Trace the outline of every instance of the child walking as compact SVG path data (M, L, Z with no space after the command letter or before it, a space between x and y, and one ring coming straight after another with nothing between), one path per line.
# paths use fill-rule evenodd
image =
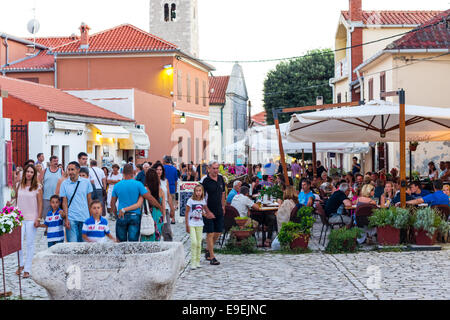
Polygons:
M64 211L60 209L60 199L58 195L51 195L50 200L51 210L47 214L45 219L44 224L40 224L39 227L46 228L47 233L48 249L54 245L59 243L63 243L65 238L64 233L64 224L63 219L61 215Z
M105 242L106 240L105 236L106 236L115 242L119 242L115 237L111 235L107 220L102 217L102 203L98 200L93 200L90 205L90 212L91 216L84 223L82 229L82 237L85 242Z
M204 225L203 220L203 216L206 216L207 209L207 204L205 199L204 190L202 185L197 185L194 189L194 194L188 201L186 205L185 219L186 227L186 232L190 234L191 246L191 269L195 269L201 267L200 264L201 248L203 228Z

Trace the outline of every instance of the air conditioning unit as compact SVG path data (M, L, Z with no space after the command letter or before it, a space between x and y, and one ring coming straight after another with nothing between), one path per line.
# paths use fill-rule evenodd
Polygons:
M144 130L145 132L145 125L139 124L137 124L136 127L138 129Z

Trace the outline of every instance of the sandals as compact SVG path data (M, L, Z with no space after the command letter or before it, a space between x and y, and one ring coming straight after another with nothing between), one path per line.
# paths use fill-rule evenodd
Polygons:
M211 265L219 265L220 263L215 257L211 259L210 262Z
M25 267L19 267L16 272L16 275L20 275L24 268Z
M209 261L212 260L208 258L210 258L210 253L206 248L205 251L205 259Z

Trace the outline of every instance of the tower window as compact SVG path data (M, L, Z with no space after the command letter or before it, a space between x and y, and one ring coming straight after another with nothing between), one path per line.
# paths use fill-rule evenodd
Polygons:
M168 22L169 20L169 4L166 3L164 6L164 21Z
M171 21L175 21L176 19L176 5L177 4L173 3L171 5Z

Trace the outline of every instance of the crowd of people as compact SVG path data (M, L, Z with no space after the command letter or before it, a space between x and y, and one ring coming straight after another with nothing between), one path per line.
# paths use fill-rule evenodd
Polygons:
M136 165L131 157L124 165L113 164L111 168L99 167L96 160L92 159L88 162L88 154L79 152L77 161L70 162L64 169L57 156L51 156L47 164L42 153L37 155L37 161L29 160L15 171L11 204L20 208L24 216L22 243L26 237L27 258L20 250L20 266L16 273L24 272L24 278L29 277L34 250L35 237L37 228L44 227L49 247L62 242L104 242L107 237L116 242L133 241L173 241L171 225L175 223L175 211L177 207L177 184L181 181L200 181L186 207L186 231L191 236L192 268L200 267L202 233L206 233L205 258L213 265L221 264L214 255L214 245L223 231L225 205L231 205L243 216L248 216L251 209L258 209L253 198L266 186L280 185L283 191L283 199L279 200L279 211L267 221L258 221L259 217L251 217L256 224L263 222L268 226L269 236L267 240L269 246L273 231L279 230L283 222L289 221L292 209L296 206L314 206L317 201L322 201L330 222L340 221L348 225L352 223L351 218L343 213L343 207L371 203L385 207L398 204L400 200L399 189L399 178L394 168L388 176L385 172L366 172L363 176L357 157L353 159L352 171L345 174L331 173L317 160L315 176L311 165L303 166L296 160L287 166L290 184L286 187L282 166L270 160L266 165L259 164L251 166L252 174L245 176L249 170L244 164L233 165L211 161L208 166L204 163L197 165L180 163L177 169L169 155L154 163L147 162ZM450 193L450 161L440 163L438 171L430 162L429 178L433 183L433 190L425 190L420 182L411 181L407 188L407 203L448 204ZM150 236L140 234L142 213L150 214L154 222L155 232ZM233 182L228 195L224 174L247 177ZM115 238L111 234L107 220L115 220Z

